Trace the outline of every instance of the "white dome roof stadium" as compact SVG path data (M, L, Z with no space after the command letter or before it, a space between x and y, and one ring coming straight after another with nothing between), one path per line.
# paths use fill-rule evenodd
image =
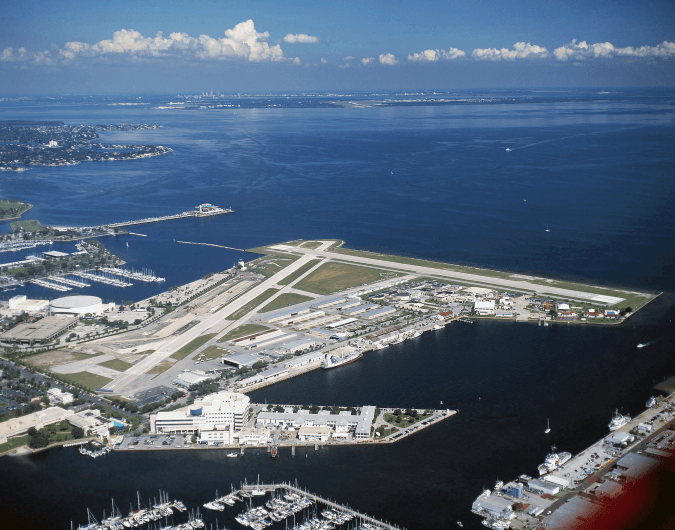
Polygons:
M50 311L53 313L61 313L77 315L86 315L84 314L101 315L103 312L103 306L101 298L93 296L69 296L53 300L50 304Z

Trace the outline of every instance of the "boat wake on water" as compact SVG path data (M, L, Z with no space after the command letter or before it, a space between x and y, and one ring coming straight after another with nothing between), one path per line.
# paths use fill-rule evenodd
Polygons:
M646 343L641 343L637 345L637 348L642 348L647 347L654 344L655 343L659 340L661 340L658 338L656 339Z

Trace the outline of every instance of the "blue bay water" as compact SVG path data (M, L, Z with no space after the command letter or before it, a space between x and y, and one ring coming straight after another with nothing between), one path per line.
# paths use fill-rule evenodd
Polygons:
M548 416L560 450L578 451L603 435L614 407L638 413L658 382L672 374L675 223L672 217L675 167L674 94L660 92L581 101L574 95L553 95L544 101L474 105L332 109L252 109L188 112L91 105L0 106L1 119L53 119L73 123L147 123L164 125L160 130L104 133L104 141L167 145L174 150L170 155L143 160L33 169L21 174L0 174L0 195L24 199L35 205L28 215L51 225L88 225L179 212L206 201L236 209L236 214L133 227L149 237L121 236L101 241L135 268L148 267L168 280L165 286L135 286L126 290L92 287L85 292L116 300L138 299L230 266L242 253L177 244L174 240L199 241L243 248L301 238L334 237L344 239L349 247L663 293L628 324L617 328L564 326L548 328L486 321L473 326L455 325L370 355L341 370L311 373L253 394L253 400L285 403L432 407L441 402L460 411L457 417L401 443L385 447L336 448L291 459L283 450L278 463L254 454L240 462L212 452L137 455L117 454L93 462L66 448L19 459L0 458L0 467L15 487L3 503L12 509L0 521L23 520L23 509L37 515L43 528L66 527L71 519L82 521L86 506L102 510L112 494L124 508L139 488L146 497L161 487L196 506L246 477L297 481L312 490L410 528L445 528L459 518L474 528L479 520L467 512L480 487L535 471L549 449L542 428ZM637 351L636 343L662 336L654 346ZM53 298L55 293L29 287L26 293ZM53 486L61 481L68 485L63 491ZM7 252L0 261L14 261Z

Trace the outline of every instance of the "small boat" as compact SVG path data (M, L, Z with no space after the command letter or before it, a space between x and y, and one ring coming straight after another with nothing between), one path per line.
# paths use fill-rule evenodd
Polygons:
M278 453L277 447L276 446L272 446L270 454L272 458L276 458Z
M657 403L655 398L653 396L647 401L646 406L647 408L651 408L656 406Z
M550 232L550 230L548 226L547 227L545 231L547 232Z
M511 149L510 148L506 148L505 151L507 152L511 152Z
M547 429L545 431L546 435L547 434L549 433L551 429L550 428L549 419L547 419Z
M229 458L236 458L238 456L236 452L231 452L226 455Z
M463 527L463 525L461 521L457 521L457 525L460 527Z

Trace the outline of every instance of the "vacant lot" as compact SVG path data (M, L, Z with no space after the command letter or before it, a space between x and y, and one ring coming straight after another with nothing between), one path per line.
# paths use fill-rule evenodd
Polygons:
M169 357L180 361L192 353L198 348L203 345L216 335L214 332L210 334L206 334L196 338L181 348L176 352Z
M327 295L339 290L359 286L365 283L371 283L383 278L381 273L385 273L388 276L392 275L390 271L382 271L377 269L342 263L328 262L294 286L296 289L323 295Z
M96 389L101 388L111 381L112 379L84 371L70 374L64 374L60 376L63 379L72 383L81 385L93 391Z
M22 360L34 366L52 366L66 364L71 362L94 358L102 354L91 355L70 351L63 349L65 350L56 350L27 357Z
M292 293L284 293L272 301L258 312L263 313L290 306L304 302L313 300L313 298L306 296L298 294Z
M220 343L229 341L241 337L260 332L269 329L267 326L256 324L245 324L234 329L230 331L221 338L216 341Z
M98 365L109 368L123 372L130 368L133 364L125 362L118 359L112 359L101 363Z

